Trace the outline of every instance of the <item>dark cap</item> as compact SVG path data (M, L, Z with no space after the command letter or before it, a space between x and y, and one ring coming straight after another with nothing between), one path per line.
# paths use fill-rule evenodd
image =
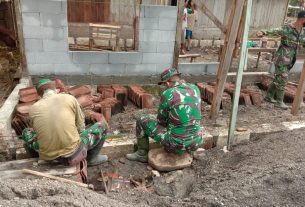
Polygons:
M305 18L305 11L303 10L299 12L297 17L298 19L301 18Z
M179 75L182 73L180 73L174 68L169 68L162 72L161 77L161 81L157 83L159 84L159 85L167 81L172 77L175 75Z

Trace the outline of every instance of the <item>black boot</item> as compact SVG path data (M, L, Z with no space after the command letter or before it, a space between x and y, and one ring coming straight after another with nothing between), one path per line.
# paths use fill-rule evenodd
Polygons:
M101 141L93 148L94 149L88 150L87 155L88 166L92 166L99 165L107 161L108 159L107 155L102 155L101 156L100 151L104 143L105 139Z

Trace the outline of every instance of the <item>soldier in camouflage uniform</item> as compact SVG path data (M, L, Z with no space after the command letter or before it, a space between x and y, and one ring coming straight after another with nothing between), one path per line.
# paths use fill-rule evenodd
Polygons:
M168 88L162 93L156 121L151 115L144 114L136 121L136 132L138 149L135 153L126 155L127 159L134 161L147 162L148 158L149 144L149 137L153 138L158 143L164 146L165 151L181 154L187 151L195 151L202 142L202 131L200 122L201 120L201 98L199 89L194 85L185 83L180 77L180 73L178 73L176 69L171 68L164 71L161 75L161 81L158 85L163 84Z
M298 12L298 17L296 22L290 24L286 24L282 26L282 28L270 30L271 31L261 31L257 32L257 36L261 37L261 36L265 35L270 36L281 36L281 43L276 53L275 58L275 76L272 83L269 85L265 99L267 101L274 103L276 107L284 109L288 109L288 106L284 104L283 100L285 91L285 86L288 80L288 73L295 63L296 59L297 50L299 45L300 44L304 45L305 35L303 28L303 24L305 24L305 11Z

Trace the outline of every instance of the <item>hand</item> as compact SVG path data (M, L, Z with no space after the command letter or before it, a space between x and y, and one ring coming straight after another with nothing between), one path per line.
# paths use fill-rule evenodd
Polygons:
M261 37L265 34L261 31L258 31L256 34L257 37Z

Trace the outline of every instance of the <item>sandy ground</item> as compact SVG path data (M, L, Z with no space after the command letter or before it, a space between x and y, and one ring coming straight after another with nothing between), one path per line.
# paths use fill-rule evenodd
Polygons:
M247 206L290 206L288 207L304 206L305 200L304 196L305 190L304 186L305 182L304 176L305 170L304 160L305 152L304 150L305 144L303 136L305 130L303 129L261 136L252 138L249 144L237 146L232 152L224 153L222 150L216 149L205 151L205 158L200 161L195 159L190 169L194 171L196 180L192 188L192 192L186 198L175 198L160 196L153 192L148 192L141 190L135 189L124 191L118 193L112 192L107 196L85 189L52 181L44 180L0 180L0 206L7 206L121 206L173 206L177 207L182 206L200 206L215 207L228 206L232 207ZM114 160L98 168L105 170L114 169L126 177L128 173L141 176L147 171L146 165L141 163L125 162L123 163L118 160Z
M305 199L304 196L305 190L304 185L305 181L304 176L305 170L303 157L305 144L303 136L304 129L289 132L279 133L253 138L249 144L236 147L233 152L225 153L217 148L206 152L207 159L200 161L194 161L192 168L196 174L196 181L189 197L179 199L175 199L168 197L161 197L154 194L136 190L117 194L113 193L109 196L125 203L132 203L137 206L210 206L208 207L222 206L304 206Z

